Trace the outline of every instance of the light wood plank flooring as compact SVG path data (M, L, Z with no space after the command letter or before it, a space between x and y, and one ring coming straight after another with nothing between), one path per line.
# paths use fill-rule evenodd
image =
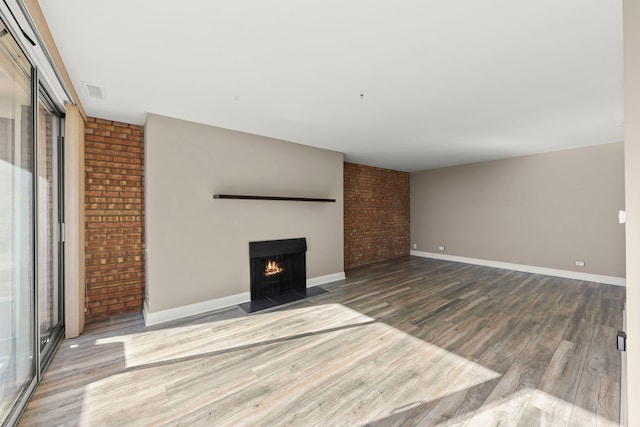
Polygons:
M620 355L614 348L616 330L621 328L624 288L444 261L407 257L350 271L346 280L322 287L330 292L277 310L246 315L238 307L146 329L141 314L128 315L89 325L81 337L64 341L21 421L21 426L160 426L340 426L498 426L618 426L620 399Z

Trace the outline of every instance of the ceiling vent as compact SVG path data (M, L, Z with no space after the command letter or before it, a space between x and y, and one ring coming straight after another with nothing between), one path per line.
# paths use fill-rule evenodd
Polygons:
M87 91L88 95L93 98L98 99L105 99L105 91L103 87L89 83L83 81L82 83Z

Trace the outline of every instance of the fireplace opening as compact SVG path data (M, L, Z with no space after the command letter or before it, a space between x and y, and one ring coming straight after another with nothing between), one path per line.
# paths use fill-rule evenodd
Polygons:
M262 310L327 292L319 287L306 288L306 256L307 246L305 237L295 239L289 239L249 242L250 274L250 286L251 302L239 305L246 311L251 312Z
M251 270L250 287L252 301L260 300L266 298L278 299L294 297L286 295L295 292L303 292L306 288L306 253L307 247L305 237L296 239L291 239L251 242L249 244L250 266Z

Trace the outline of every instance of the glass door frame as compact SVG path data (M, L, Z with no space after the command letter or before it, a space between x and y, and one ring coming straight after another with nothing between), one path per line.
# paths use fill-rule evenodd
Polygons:
M36 366L37 373L41 377L51 361L59 344L64 336L64 199L64 113L60 112L53 102L40 81L37 70L34 70L34 80L38 89L34 94L33 106L34 120L34 167L36 167L34 174L35 214L35 252L36 256L35 269L35 318L36 351L39 355ZM54 280L58 288L57 314L59 322L51 332L49 338L43 347L40 336L40 294L39 262L43 262L37 256L41 242L38 238L40 214L45 207L39 206L39 179L40 173L38 148L40 144L38 131L40 124L38 120L40 101L56 118L58 131L52 148L55 152L55 183L53 196L57 199L55 217L56 221L54 234L57 253L57 266L56 270L57 276Z
M48 95L49 91L45 80L40 79L38 69L23 44L22 40L7 23L6 17L0 12L0 18L8 31L7 35L14 39L31 65L31 120L30 131L32 135L31 147L33 151L32 161L32 201L31 212L33 220L31 226L32 238L31 259L32 264L31 291L32 289L30 305L32 310L31 326L33 353L33 378L27 383L13 404L5 419L0 419L0 425L15 425L20 418L64 337L65 329L65 299L64 276L65 254L64 199L64 177L65 173L64 154L64 107L59 105ZM58 296L58 313L60 321L51 333L51 337L42 347L40 343L39 284L39 264L44 261L38 257L39 240L38 236L40 207L38 200L39 196L38 113L39 102L43 102L58 122L58 134L52 148L57 151L56 186L54 190L57 201L57 222L54 242L57 246L58 256L57 264Z

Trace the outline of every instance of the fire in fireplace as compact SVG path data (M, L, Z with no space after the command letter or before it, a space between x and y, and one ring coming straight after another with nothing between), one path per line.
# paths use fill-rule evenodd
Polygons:
M282 273L284 270L278 263L277 261L268 260L264 272L265 277L269 277Z

